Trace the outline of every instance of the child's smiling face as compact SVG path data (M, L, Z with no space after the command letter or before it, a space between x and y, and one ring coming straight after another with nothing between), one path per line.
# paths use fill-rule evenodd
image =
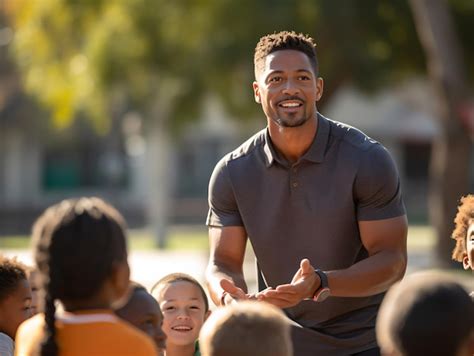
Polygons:
M31 302L31 290L28 281L26 280L20 280L15 290L0 303L0 319L6 322L1 324L2 331L13 339L20 324L31 316L30 306Z
M200 330L209 313L206 310L205 303L203 299L202 293L198 287L192 283L187 281L175 281L166 285L161 291L159 298L160 306L164 317L163 322L163 330L167 336L167 344L173 344L182 346L192 344L198 339Z
M469 225L467 230L466 239L466 254L463 258L463 265L465 270L469 269L474 270L474 219L469 220Z

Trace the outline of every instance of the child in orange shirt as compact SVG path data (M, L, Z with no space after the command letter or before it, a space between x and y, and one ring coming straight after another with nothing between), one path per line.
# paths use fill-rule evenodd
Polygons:
M186 274L178 273L174 273L164 277L156 283L154 287L151 289L151 293L158 302L163 313L164 318L163 323L163 331L167 334L166 349L166 356L200 356L198 341L199 333L204 322L210 314L208 300L204 290L197 280Z
M81 355L157 355L154 343L148 336L120 319L113 313L112 304L125 296L128 289L130 272L128 264L124 220L114 208L98 198L82 198L78 200L66 200L48 209L36 222L33 229L33 236L35 248L35 258L44 292L44 312L29 319L20 326L17 333L15 354L23 356L38 355L47 356L64 355L72 356ZM61 302L65 312L56 312L56 302Z

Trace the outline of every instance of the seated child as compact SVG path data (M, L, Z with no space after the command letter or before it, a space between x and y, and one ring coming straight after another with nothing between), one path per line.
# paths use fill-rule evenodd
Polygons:
M33 267L28 267L26 271L27 277L30 285L32 298L30 308L30 313L32 317L38 313L39 288L38 285L39 285L38 281L39 275L37 270Z
M469 194L461 198L461 202L458 207L458 211L454 221L455 223L455 228L452 234L452 238L456 241L456 245L452 253L452 259L462 263L465 270L469 269L474 270L474 195Z
M200 341L202 356L245 356L249 355L270 356L293 356L290 321L286 318L281 310L274 306L264 302L244 301L216 309L203 326L200 335Z
M25 272L26 266L21 263L14 258L7 258L0 255L0 355L12 356L14 351L14 342L16 331L21 323L30 317L31 292Z
M142 355L157 355L156 347L150 337L114 315L112 304L124 297L128 289L130 272L127 260L127 252L124 220L114 208L98 198L81 198L77 200L66 200L48 209L36 222L33 229L34 255L44 293L43 307L44 313L40 313L24 322L17 331L15 354L23 356L40 355ZM61 302L65 311L56 313L56 302Z
M163 317L159 306L157 302L147 291L143 286L135 282L131 282L131 286L130 297L126 304L119 308L114 312L122 319L127 321L150 336L154 340L160 355L164 355L166 347L165 340L166 340L166 336L162 329Z
M205 292L202 286L192 277L186 274L179 273L175 273L166 276L159 280L151 290L151 293L158 302L161 308L163 315L163 330L167 336L166 347L166 356L193 356L200 355L199 350L199 346L197 342L200 330L204 322L210 314L208 300Z
M383 356L418 356L422 355L439 356L461 356L474 355L474 304L465 289L449 276L439 272L419 272L408 276L389 290L382 303L378 316L376 326L377 339Z

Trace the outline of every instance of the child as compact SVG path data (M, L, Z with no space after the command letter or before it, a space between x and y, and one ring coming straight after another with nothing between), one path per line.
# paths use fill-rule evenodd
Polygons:
M461 356L474 355L474 304L466 290L451 277L438 272L418 272L407 277L389 290L384 299L379 312L376 325L377 339L383 355L390 356L417 356L421 355L438 356Z
M114 208L98 198L81 198L77 200L66 200L50 208L38 219L33 228L34 252L44 295L44 311L23 323L18 330L16 341L16 354L21 356L40 355L44 356L65 355L156 355L156 348L153 342L148 336L115 316L112 310L112 304L125 296L128 289L130 272L128 264L124 220ZM56 313L56 301L61 302L65 312Z
M30 312L31 316L35 316L38 312L39 288L38 277L39 279L38 271L33 267L28 267L26 271L27 276L29 284L30 284L32 300L31 299Z
M152 295L159 303L164 316L163 325L163 329L167 336L166 356L196 356L200 355L197 341L201 327L210 313L208 301L206 294L202 286L192 277L186 274L178 273L174 273L164 277L155 284L151 291Z
M456 241L456 245L452 253L452 258L457 261L462 263L465 270L469 269L474 270L474 195L470 194L461 198L461 202L458 208L458 211L454 221L455 223L455 228L452 234L452 238Z
M0 355L5 355L9 356L13 355L15 334L20 324L30 317L31 292L25 272L26 266L19 262L14 257L13 259L0 256Z
M147 291L143 286L135 282L131 282L131 291L129 300L125 305L115 311L118 316L127 321L150 336L154 340L160 355L164 355L166 344L165 345L166 336L162 329L163 317L160 307L155 299Z
M248 355L271 356L293 356L292 347L290 322L284 315L281 310L265 302L243 301L217 309L206 322L201 331L200 336L202 356L244 356Z

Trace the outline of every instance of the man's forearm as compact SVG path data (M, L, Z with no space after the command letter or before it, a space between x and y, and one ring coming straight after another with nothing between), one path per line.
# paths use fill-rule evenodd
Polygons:
M402 278L405 272L407 260L406 254L401 251L395 250L386 250L375 254L361 261L346 269L331 271L327 271L330 290L332 296L347 297L362 297L377 294L385 291L394 283Z

